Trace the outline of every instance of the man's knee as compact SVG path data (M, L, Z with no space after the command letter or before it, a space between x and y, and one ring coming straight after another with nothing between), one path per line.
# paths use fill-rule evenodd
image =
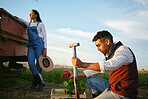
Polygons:
M98 83L99 79L100 80L102 79L98 77L91 77L87 79L87 84Z
M95 92L97 93L92 93L92 97L94 98L100 95L102 92Z
M91 92L93 98L94 98L101 94L102 92L98 90L98 86L99 87L97 83L99 82L95 81L100 78L97 77L91 77L87 79L87 84Z

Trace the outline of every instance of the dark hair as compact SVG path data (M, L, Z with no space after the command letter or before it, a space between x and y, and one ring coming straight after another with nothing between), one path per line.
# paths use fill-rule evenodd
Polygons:
M42 22L40 18L39 12L38 11L33 9L32 11L36 14L34 15L37 15L37 22Z
M104 30L102 31L97 32L97 33L94 37L92 41L94 41L92 42L99 40L97 39L106 38L110 39L111 42L113 42L113 36L107 31Z

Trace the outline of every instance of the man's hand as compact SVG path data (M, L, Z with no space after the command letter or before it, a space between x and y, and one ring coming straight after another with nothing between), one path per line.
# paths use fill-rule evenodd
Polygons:
M79 58L73 57L72 58L72 64L75 66L79 68L83 68L83 64L84 64Z
M73 74L72 71L68 70L65 70L62 75L64 78L68 78L69 79L73 78Z

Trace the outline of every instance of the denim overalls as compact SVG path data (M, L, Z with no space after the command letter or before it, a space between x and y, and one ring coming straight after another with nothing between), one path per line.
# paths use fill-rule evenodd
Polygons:
M44 48L44 43L42 38L38 36L38 34L37 27L39 25L39 21L37 24L37 26L35 26L30 27L31 22L30 24L29 22L28 29L28 34L29 38L28 45L28 60L29 66L31 71L34 76L38 73L42 74L42 70L40 66L39 65L38 59L40 55L42 55ZM36 62L36 64L34 63ZM36 61L35 60L36 58Z

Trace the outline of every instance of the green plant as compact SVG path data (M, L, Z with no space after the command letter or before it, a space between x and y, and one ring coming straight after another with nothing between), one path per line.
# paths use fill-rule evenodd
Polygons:
M68 81L64 81L63 83L65 87L65 89L64 93L70 96L75 94L74 81L74 79L69 79ZM84 94L85 88L85 83L81 78L79 81L78 79L78 84L79 94Z

